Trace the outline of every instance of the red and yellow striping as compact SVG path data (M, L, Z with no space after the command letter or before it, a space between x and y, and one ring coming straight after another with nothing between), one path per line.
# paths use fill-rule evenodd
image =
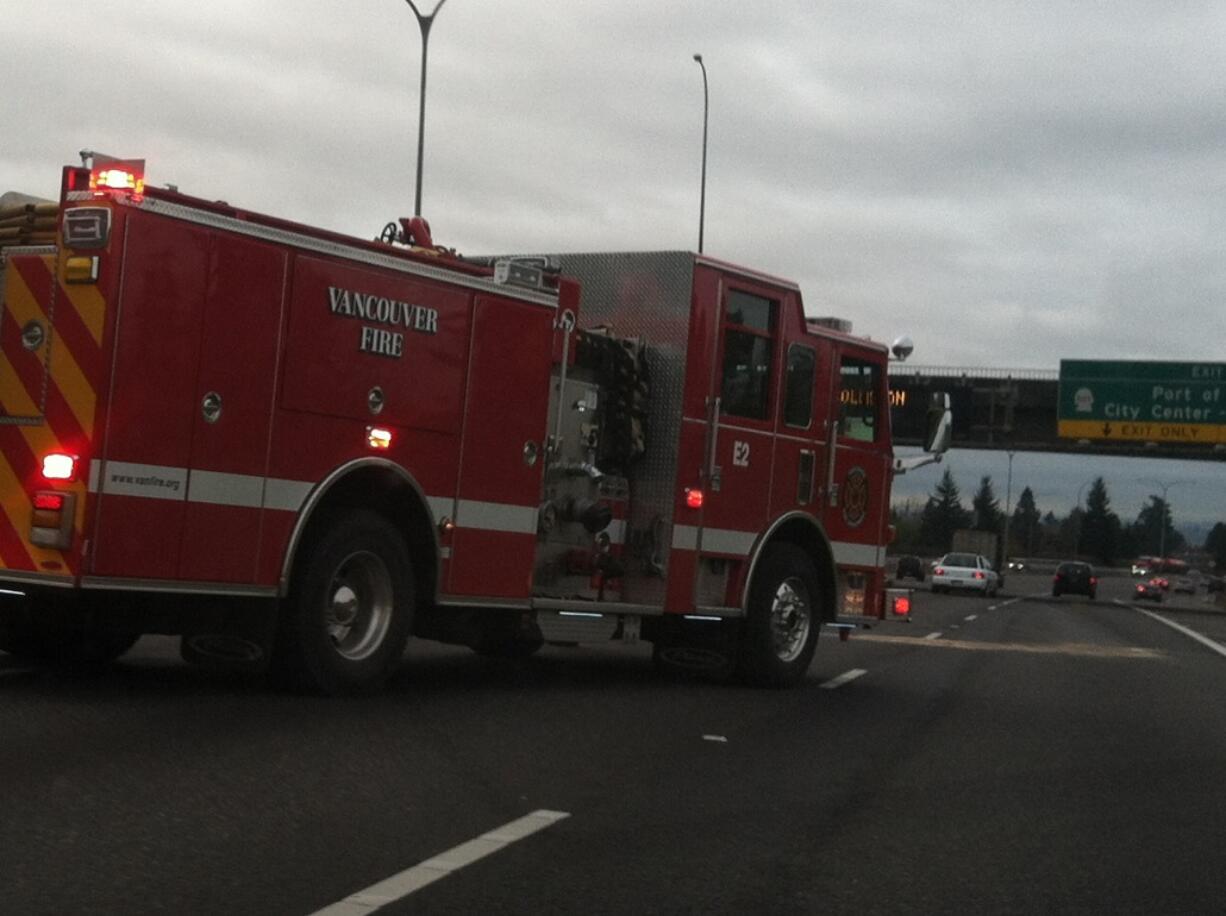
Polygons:
M26 253L10 250L4 265L0 304L0 543L0 567L63 576L77 575L88 484L85 472L97 431L95 427L99 387L104 375L103 340L107 304L98 286L63 283L60 259L55 252ZM62 551L36 546L30 539L33 493L50 489L76 493L73 549ZM56 450L79 456L77 476L73 481L50 483L41 477L41 458ZM43 328L42 342L31 349L29 337L23 342L23 329Z

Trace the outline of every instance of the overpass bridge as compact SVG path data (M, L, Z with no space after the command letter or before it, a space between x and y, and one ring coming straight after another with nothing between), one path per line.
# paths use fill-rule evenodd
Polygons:
M954 417L952 448L960 448L1212 461L1226 461L1226 449L1221 445L1168 442L1115 442L1057 437L1059 370L915 366L892 361L889 371L893 439L896 445L921 446L925 430L927 405L932 392L949 393Z

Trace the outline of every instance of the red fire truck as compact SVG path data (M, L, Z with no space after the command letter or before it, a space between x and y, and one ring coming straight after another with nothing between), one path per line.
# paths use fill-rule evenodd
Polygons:
M759 684L784 685L804 676L822 623L884 615L884 566L892 459L884 346L805 317L798 287L768 275L686 252L580 254L471 259L436 246L421 218L391 223L380 240L366 241L143 185L143 163L88 154L63 172L59 209L24 203L0 213L0 225L53 227L0 240L0 583L0 648L33 661L104 660L120 656L143 633L176 634L188 660L271 669L310 688L337 693L375 690L398 664L409 635L463 644L489 655L527 655L544 643L649 639L661 664L723 667Z

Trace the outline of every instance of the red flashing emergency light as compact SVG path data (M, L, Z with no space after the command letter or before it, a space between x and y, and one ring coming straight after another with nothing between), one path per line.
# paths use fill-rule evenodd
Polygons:
M145 160L111 160L96 162L90 173L89 187L96 197L101 197L116 192L128 196L134 201L143 199Z
M892 607L892 612L898 616L904 616L909 614L911 610L911 599L909 595L898 595L893 598Z
M685 488L685 498L687 507L694 509L698 509L702 508L704 500L704 493L702 489L698 488Z
M42 476L49 481L70 481L75 479L76 473L77 456L55 452L43 456L42 463Z

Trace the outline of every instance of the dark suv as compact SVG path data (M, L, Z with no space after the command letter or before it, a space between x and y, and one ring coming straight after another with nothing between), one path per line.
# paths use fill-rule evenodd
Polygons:
M1093 569L1089 564L1082 562L1064 562L1059 565L1053 579L1052 593L1053 597L1058 597L1063 594L1079 594L1088 596L1092 600L1096 598L1097 580Z
M918 556L905 555L898 558L896 570L896 578L900 579L909 577L914 578L922 582L925 578L923 564Z

